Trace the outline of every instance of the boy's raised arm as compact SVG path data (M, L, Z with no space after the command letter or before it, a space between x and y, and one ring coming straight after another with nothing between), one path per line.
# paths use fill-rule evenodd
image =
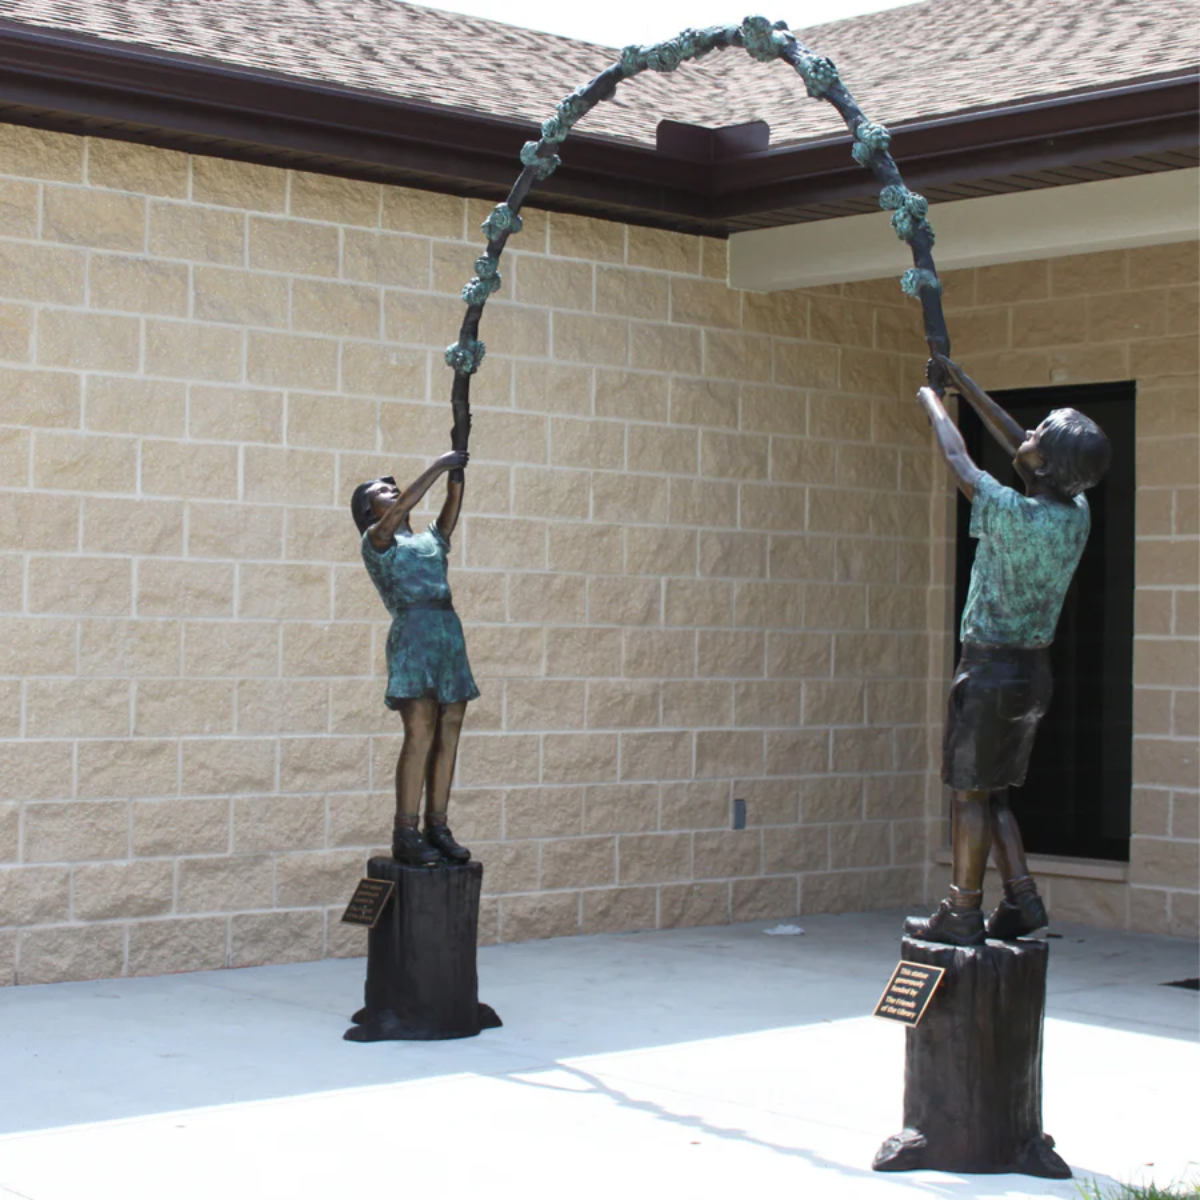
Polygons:
M975 486L983 473L970 457L960 432L947 413L938 395L929 387L922 387L918 392L918 398L936 435L939 447L946 462L956 479L957 485L969 501L973 499Z
M1010 454L1015 455L1025 440L1025 430L953 361L940 355L935 355L935 361L945 369L957 391L966 398L992 435Z

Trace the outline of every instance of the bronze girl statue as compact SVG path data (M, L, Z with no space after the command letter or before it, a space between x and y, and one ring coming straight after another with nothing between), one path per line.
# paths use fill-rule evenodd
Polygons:
M366 568L393 620L386 646L388 681L384 703L401 714L405 734L395 773L396 809L392 849L395 860L412 866L435 866L443 861L468 862L471 852L457 843L447 824L447 806L466 703L480 695L469 667L461 623L453 608L446 570L450 541L460 513L464 485L462 475L469 456L464 450L445 453L403 491L390 476L363 483L353 492L351 511L362 538L362 553ZM409 515L439 475L452 471L442 512L423 532L413 533ZM424 832L418 825L422 789L426 799Z

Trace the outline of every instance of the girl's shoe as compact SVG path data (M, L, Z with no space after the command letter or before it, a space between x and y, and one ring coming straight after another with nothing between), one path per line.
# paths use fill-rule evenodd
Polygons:
M393 858L404 865L424 867L437 866L441 861L439 850L414 826L403 825L395 827L393 834L392 849Z
M424 836L429 845L435 849L443 858L452 863L467 863L471 857L469 849L460 845L454 838L448 826L444 824L431 824L426 827Z

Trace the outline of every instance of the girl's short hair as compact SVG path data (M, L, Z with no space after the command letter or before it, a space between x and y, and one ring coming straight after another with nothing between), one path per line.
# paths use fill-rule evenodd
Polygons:
M1053 411L1038 428L1037 449L1045 463L1037 473L1063 494L1072 498L1100 482L1110 465L1112 451L1108 438L1096 423L1075 409L1066 408Z
M352 517L361 535L375 522L374 512L370 501L369 492L374 485L381 482L397 486L394 477L386 476L362 483L354 490L350 503Z

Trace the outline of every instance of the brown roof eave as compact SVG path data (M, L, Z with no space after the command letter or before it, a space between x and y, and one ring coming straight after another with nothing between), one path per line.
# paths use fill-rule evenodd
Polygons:
M519 147L536 132L529 122L344 88L0 20L0 119L17 123L450 192L500 198L517 175ZM847 136L792 145L713 163L666 153L647 147L579 133L564 146L564 166L533 193L538 206L721 236L740 228L789 223L798 209L870 197L872 180L849 160ZM1194 73L894 127L893 150L910 186L962 182L1018 171L1042 171L1149 152L1195 149L1198 76Z
M891 125L892 152L910 187L918 188L1022 173L1055 171L1105 160L1196 149L1200 114L1199 70L1106 89L1041 99L992 109ZM848 135L775 148L739 159L735 169L717 182L718 210L732 217L782 206L825 203L872 194L871 182L849 158Z

